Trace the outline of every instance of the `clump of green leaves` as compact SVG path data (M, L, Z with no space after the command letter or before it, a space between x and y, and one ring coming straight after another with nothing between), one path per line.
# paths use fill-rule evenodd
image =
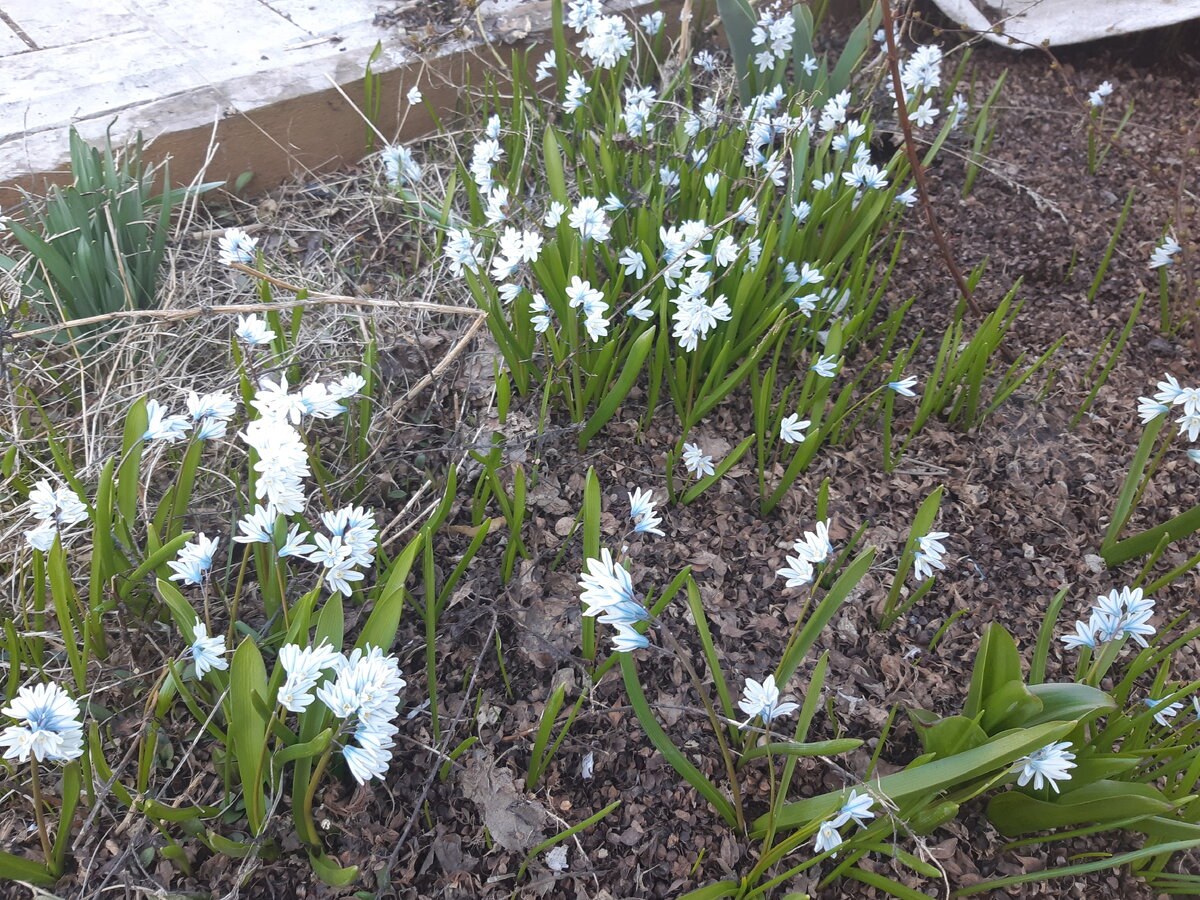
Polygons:
M65 188L53 187L43 204L26 197L25 215L8 222L13 235L32 256L31 264L20 273L26 299L61 321L89 318L124 310L142 310L156 308L159 271L166 247L172 211L191 189L170 187L169 166L151 167L144 160L141 136L124 152L116 152L108 138L103 149L92 148L73 128L70 133L71 184ZM70 329L70 335L91 346L105 327L103 322ZM0 269L17 270L17 260L0 255ZM156 181L169 187L156 194ZM216 185L208 184L196 188L201 191Z

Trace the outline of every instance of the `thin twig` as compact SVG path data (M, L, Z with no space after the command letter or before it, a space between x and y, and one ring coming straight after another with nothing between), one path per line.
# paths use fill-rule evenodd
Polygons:
M224 315L286 310L319 306L353 306L377 309L420 310L472 317L482 324L487 312L476 308L419 301L407 301L364 298L310 291L305 299L264 303L230 304L159 310L126 310L71 320L56 324L9 334L8 339L12 341L59 332L63 330L123 319L149 319L170 322L184 321L211 315ZM279 288L297 293L309 290L234 262L231 268L262 279Z
M907 108L906 96L901 77L894 32L894 20L889 0L881 0L882 22L887 48L887 60L893 84L893 90L904 146L928 225L946 266L954 280L959 292L975 315L983 316L982 310L973 297L969 286L954 258L953 253L940 227L930 198L922 164L918 155Z

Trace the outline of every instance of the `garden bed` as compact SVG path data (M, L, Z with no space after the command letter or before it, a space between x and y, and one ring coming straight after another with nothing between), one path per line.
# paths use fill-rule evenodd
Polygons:
M1137 577L1138 559L1111 570L1097 554L1141 430L1136 403L1168 371L1190 384L1200 373L1188 334L1163 334L1157 323L1158 276L1146 265L1168 222L1181 235L1196 218L1196 60L1183 51L1154 55L1140 39L1020 56L979 43L969 64L975 106L1007 70L993 114L998 130L972 190L963 197L969 137L952 137L928 174L933 203L961 268L989 261L974 298L991 311L1019 278L1023 308L1008 339L1008 353L1038 356L1062 337L1052 361L977 428L965 432L934 418L890 475L883 472L879 430L865 425L821 452L769 516L758 512L754 467L747 458L689 505L662 505L664 537L636 536L632 583L661 586L689 565L731 684L763 677L779 660L804 604L777 576L794 541L815 523L817 499L827 481L830 538L840 550L862 524L876 561L800 666L794 685L806 685L819 653L829 651L824 696L808 739L862 738L863 746L835 760L802 759L791 787L797 799L847 787L868 767L892 708L922 707L947 716L961 709L984 626L999 622L1030 651L1055 593L1069 587L1056 636L1084 617L1092 599ZM506 585L501 578L507 541L502 521L453 591L438 625L440 737L419 707L426 692L424 623L409 605L392 648L408 680L391 771L367 789L343 777L323 786L313 813L331 858L364 874L345 891L320 884L297 840L280 827L272 852L239 860L186 844L191 874L160 856L161 840L144 821L104 802L72 849L75 864L54 889L59 896L96 897L164 890L176 896L315 897L347 895L425 897L671 897L744 872L755 863L755 843L736 837L645 737L615 668L597 683L534 791L523 786L542 708L560 685L569 709L588 679L580 654L579 542L574 529L590 468L601 474L606 539L621 532L627 492L646 487L665 497L664 460L680 436L669 405L644 428L646 394L640 385L582 453L576 425L559 415L539 429L539 393L514 399L502 421L496 410L497 347L470 317L402 310L350 316L334 305L315 309L304 323L306 369L328 375L353 365L366 328L375 329L380 392L361 502L376 512L385 551L401 550L437 500L446 469L461 463L459 498L434 540L437 570L443 579L478 534L469 492L481 468L465 454L488 452L499 435L506 474L521 468L530 481L522 537L527 553ZM470 304L462 285L429 280L432 263L401 200L380 196L374 165L196 215L180 229L169 286L171 308L253 301L254 282L217 265L213 245L222 227L250 227L278 277L339 295ZM18 379L70 426L93 466L119 442L120 412L140 392L228 376L213 359L229 339L205 317L173 324L150 320L106 360L128 360L82 418L41 372L62 364L59 349L29 341L16 344ZM1137 841L1107 835L1010 850L978 804L912 846L952 887L1068 864L1074 855L1135 849ZM114 616L104 702L115 735L142 728L147 672L158 672L178 641L171 629L124 610ZM898 341L945 330L958 300L955 285L915 209L884 300L889 309L915 296ZM678 657L651 647L639 657L643 684L676 745L715 782L723 769L707 720ZM937 486L944 488L936 529L948 533L947 572L891 631L876 625L916 511ZM1173 450L1132 524L1146 528L1200 503L1200 468ZM1135 100L1136 111L1095 174L1089 174L1086 95L1103 80L1113 81L1117 108ZM1155 896L1128 873L1099 872L1011 889L1020 897ZM175 794L190 803L219 804L223 787L206 749L167 748ZM715 407L690 436L720 462L749 430L743 399ZM1142 290L1151 296L1096 404L1072 424L1096 377L1093 362L1106 334L1121 330ZM566 842L566 870L552 871L541 853L518 884L531 830L548 837L621 801L619 808ZM922 751L912 725L901 711L878 761L877 774L895 772ZM848 880L817 889L828 864L791 879L785 889L825 897L883 897L876 888ZM1191 572L1156 593L1156 623L1192 614L1197 584ZM36 857L25 805L12 801L0 825L4 848ZM1129 191L1137 191L1112 262L1092 301L1087 295ZM684 603L664 613L664 623L697 661L703 656ZM944 897L946 888L872 856L862 867ZM765 813L771 788L765 776L741 781L750 814ZM199 505L188 528L228 534L228 516ZM1049 675L1071 678L1075 655L1055 639L1049 652ZM1195 647L1176 654L1172 679L1200 678ZM6 554L14 600L26 585L17 550ZM347 600L346 632L362 626L366 611ZM1195 549L1169 548L1159 569L1181 564ZM875 134L889 158L898 139L885 122ZM917 357L906 371L926 382L933 360ZM476 738L440 779L437 770L470 736ZM1195 850L1172 863L1184 874L1200 866ZM154 362L174 345L189 349L160 370ZM257 628L267 616L250 604L241 616ZM449 159L440 146L427 152L427 169ZM913 38L932 39L932 29L917 23Z

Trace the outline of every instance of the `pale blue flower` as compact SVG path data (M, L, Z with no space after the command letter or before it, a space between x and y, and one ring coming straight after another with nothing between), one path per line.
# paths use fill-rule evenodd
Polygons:
M197 622L194 627L194 637L189 651L193 660L197 678L202 678L209 670L228 670L228 662L223 658L226 651L225 641L222 635L209 636L206 625L201 622Z
M1044 783L1049 785L1056 793L1060 793L1057 782L1071 779L1070 769L1076 767L1075 754L1069 751L1071 742L1050 743L1027 756L1017 760L1016 765L1022 769L1017 784L1023 787L1032 780L1034 790L1040 790Z
M754 718L761 718L765 726L769 724L775 719L790 715L800 708L798 703L781 701L780 692L776 684L774 674L768 674L761 684L750 678L746 678L742 697L739 701L739 707L749 717L741 727L746 727Z
M35 762L54 761L66 763L78 758L83 753L83 735L78 704L57 685L51 682L21 687L10 705L0 710L4 715L16 720L21 724L7 727L0 735L0 746L5 747L4 758L24 762L32 757Z

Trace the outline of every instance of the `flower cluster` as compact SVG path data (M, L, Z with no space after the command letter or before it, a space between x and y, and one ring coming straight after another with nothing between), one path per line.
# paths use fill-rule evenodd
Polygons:
M198 533L194 540L181 547L175 560L169 561L168 565L174 573L170 576L170 580L179 581L186 585L200 585L212 567L219 538L208 539L204 533Z
M757 23L751 33L751 41L754 46L760 48L755 55L755 64L760 72L771 71L791 53L795 30L795 19L791 9L775 6L761 10Z
M147 426L142 440L172 443L186 439L190 433L198 440L204 441L225 437L228 423L237 410L238 403L230 393L221 391L200 395L190 390L186 399L187 415L170 413L157 399L151 398L146 402Z
M21 724L8 726L0 735L0 746L5 747L4 758L24 762L32 758L36 762L53 761L67 763L77 758L83 753L83 734L78 704L53 682L21 687L12 703L0 711Z
M611 625L616 631L612 639L614 648L618 653L648 647L648 639L634 628L635 624L649 620L649 615L637 598L629 572L620 562L615 560L609 550L604 548L599 559L593 558L586 561L586 571L579 579L584 616L597 617L600 622Z
M869 820L874 818L875 814L872 810L875 801L868 795L860 795L853 788L844 804L832 818L820 824L814 843L814 849L816 853L830 852L834 858L837 854L835 849L844 842L839 829L853 820L859 828L867 827Z
M1138 397L1138 413L1142 423L1147 424L1159 416L1167 414L1173 408L1178 408L1180 412L1177 422L1181 434L1187 434L1189 442L1195 442L1200 436L1200 388L1183 387L1174 376L1165 373L1164 380L1157 383L1158 391L1151 397Z
M25 537L30 546L39 551L48 552L53 546L57 536L65 532L70 527L87 519L88 513L86 506L75 491L66 486L52 487L48 480L39 480L29 495L28 502L31 514L39 521L34 528L25 532Z
M389 145L380 152L380 158L383 164L385 176L388 184L395 189L407 185L415 185L420 181L422 172L421 168L410 149L401 145ZM409 98L409 103L419 103L421 98L418 89L412 88L416 92L416 99Z
M1098 597L1087 620L1078 620L1074 632L1061 638L1066 647L1076 649L1087 647L1091 649L1113 640L1131 637L1142 647L1148 647L1147 637L1155 635L1155 628L1148 623L1154 612L1155 600L1143 596L1142 588L1125 588L1111 590L1107 595Z
M786 579L785 587L805 587L814 581L816 568L832 557L833 548L828 536L828 521L819 521L812 532L805 532L802 538L793 543L793 555L786 556L786 566L776 573Z
M356 744L345 743L341 751L353 777L361 784L375 778L382 779L389 766L397 728L393 723L399 711L400 693L406 684L395 657L385 654L378 646L354 650L347 656L336 651L326 642L316 647L301 647L296 644L287 644L280 649L278 660L287 675L277 695L278 705L291 712L304 713L316 698L337 718L343 721L343 729L351 734ZM332 669L334 678L318 686L325 674Z

